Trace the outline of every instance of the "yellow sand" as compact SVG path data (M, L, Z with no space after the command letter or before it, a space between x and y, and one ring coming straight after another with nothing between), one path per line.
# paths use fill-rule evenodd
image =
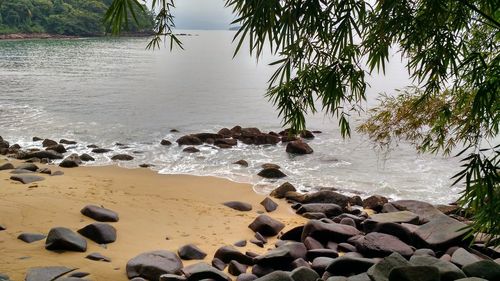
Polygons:
M89 279L97 281L126 280L125 265L129 259L143 252L160 249L174 251L184 244L194 243L209 254L205 261L210 262L216 249L221 246L233 243L242 239L251 239L254 233L247 227L263 208L259 203L266 197L256 194L248 184L241 184L218 178L177 175L160 175L147 169L125 169L114 166L102 167L81 167L73 169L64 169L54 166L48 166L52 171L61 170L66 174L62 176L44 176L46 180L30 185L24 185L10 180L10 171L0 171L0 223L7 227L7 231L0 231L0 273L9 274L12 280L23 280L28 268L39 266L52 266L59 265L79 268L80 271L91 272ZM112 224L117 230L118 237L116 242L108 245L106 249L89 240L87 253L55 253L44 249L44 240L28 244L16 239L21 232L37 232L47 234L51 227L64 226L75 231L94 221L80 214L80 209L88 204L102 205L119 213L120 221ZM303 218L296 216L285 201L275 200L280 206L271 216L287 224L286 230L304 222ZM253 204L254 210L247 212L239 212L225 207L220 203L232 200L244 201ZM84 258L88 253L98 252L112 259L111 263L92 261ZM242 251L249 250L260 253L263 249L249 243ZM185 266L194 262L184 262ZM269 243L265 248L273 246Z

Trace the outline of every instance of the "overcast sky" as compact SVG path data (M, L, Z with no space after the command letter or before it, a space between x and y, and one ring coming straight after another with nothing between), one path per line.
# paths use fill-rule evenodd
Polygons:
M179 29L217 29L226 30L230 28L230 23L234 18L229 8L224 8L225 0L175 0L176 7L173 11L175 18L176 27Z

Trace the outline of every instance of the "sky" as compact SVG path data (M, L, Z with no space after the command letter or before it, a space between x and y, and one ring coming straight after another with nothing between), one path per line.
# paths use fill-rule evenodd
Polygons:
M175 0L176 7L173 11L175 18L175 22L177 29L189 29L228 30L230 26L230 22L234 19L230 8L225 8L224 6L225 0ZM152 0L148 0L149 4Z

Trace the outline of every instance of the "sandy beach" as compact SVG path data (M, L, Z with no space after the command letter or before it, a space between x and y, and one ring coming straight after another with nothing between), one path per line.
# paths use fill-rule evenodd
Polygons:
M65 174L61 176L52 176L44 175L45 181L25 185L10 180L10 171L0 171L0 223L8 229L0 232L0 272L10 275L12 280L24 280L27 269L39 266L58 266L77 267L81 271L90 272L90 280L127 280L125 266L128 260L141 253L153 250L166 250L175 251L181 246L192 242L208 253L205 261L210 262L217 248L244 239L250 240L255 234L247 227L263 208L259 203L266 197L255 193L250 185L237 183L218 178L181 175L160 175L148 169L125 169L114 166L98 167L81 167L73 169L65 169L52 165L37 164L40 168L49 167L53 172L60 170ZM44 249L44 240L28 244L16 238L23 232L31 232L47 234L51 227L67 227L75 231L95 221L79 213L86 204L102 205L119 213L120 221L112 224L117 230L118 240L104 248L89 240L86 254L72 252L56 253ZM281 206L270 215L286 224L285 231L306 221L303 217L297 216L284 200L273 199ZM249 212L241 212L225 207L221 203L233 200L245 201L253 205L253 210ZM110 263L87 260L84 256L94 252L98 252L110 258ZM248 243L246 247L239 249L263 253L264 249ZM183 262L187 266L194 262ZM6 160L0 160L1 165Z

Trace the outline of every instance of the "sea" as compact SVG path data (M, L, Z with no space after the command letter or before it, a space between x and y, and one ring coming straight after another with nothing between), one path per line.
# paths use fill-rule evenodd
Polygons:
M256 192L266 193L287 180L303 192L331 189L364 197L377 194L394 199L413 199L436 203L449 203L458 199L462 186L452 186L451 178L459 169L459 159L452 156L419 154L411 144L402 142L388 151L380 150L365 136L353 131L351 138L342 139L336 117L319 113L307 115L307 129L321 131L309 144L314 150L313 154L301 156L288 155L283 144L262 146L240 144L230 149L218 149L208 145L201 145L199 153L185 153L174 141L182 135L201 132L217 132L220 128L236 126L255 127L267 132L283 130L282 120L276 108L265 95L269 79L275 69L269 64L278 58L266 52L259 58L252 56L246 46L233 58L236 45L233 41L234 31L182 31L189 36L181 36L184 50L177 48L170 50L168 44L154 51L146 49L148 38L84 38L80 39L0 41L0 136L25 148L41 148L41 143L32 141L33 137L76 140L78 144L66 147L70 153L90 153L89 144L112 149L108 154L94 155L97 161L85 164L92 166L117 165L127 168L136 168L143 163L153 164L151 168L161 174L183 174L220 177L251 184ZM361 107L366 111L375 106L380 93L397 94L397 90L413 84L399 53L393 53L385 74L372 73L368 78L367 100ZM288 177L278 180L263 179L257 175L264 163L277 163ZM366 112L351 114L350 121L353 129L367 119ZM114 162L109 158L118 153L132 154L135 160L127 162ZM231 164L240 159L248 160L249 168ZM161 139L173 141L173 146L160 146Z

